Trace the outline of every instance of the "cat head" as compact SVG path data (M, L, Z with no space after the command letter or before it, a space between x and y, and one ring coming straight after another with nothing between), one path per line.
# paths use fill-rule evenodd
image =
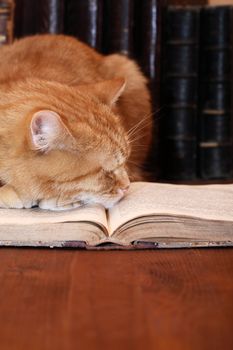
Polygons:
M22 175L25 179L27 171L31 178L21 182L19 186L25 186L24 190L31 192L37 199L58 198L58 205L62 206L71 202L92 203L99 203L109 208L123 197L129 186L129 180L126 167L126 162L130 153L130 148L127 136L119 116L112 112L112 108L123 91L125 84L124 79L117 79L78 87L69 87L56 83L41 83L33 86L27 94L27 99L24 103L27 107L27 112L21 123L26 131L22 139L20 156L17 161L24 162L25 168L21 163Z

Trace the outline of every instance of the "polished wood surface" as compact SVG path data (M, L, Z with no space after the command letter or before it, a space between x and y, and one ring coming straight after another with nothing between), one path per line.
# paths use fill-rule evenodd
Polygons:
M233 348L233 249L202 249L135 251L92 251L1 248L0 253L0 350L29 350L110 349L148 349L189 350L216 349L227 350Z

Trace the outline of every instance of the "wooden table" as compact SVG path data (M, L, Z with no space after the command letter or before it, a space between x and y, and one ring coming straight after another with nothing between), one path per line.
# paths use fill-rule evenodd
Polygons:
M0 350L23 350L116 349L148 349L189 350L216 349L227 350L233 349L233 249L199 249L143 251L90 251L34 249L20 249L0 248Z

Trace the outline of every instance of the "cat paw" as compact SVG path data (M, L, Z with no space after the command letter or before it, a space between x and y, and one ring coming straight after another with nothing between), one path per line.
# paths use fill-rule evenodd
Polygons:
M51 209L49 210L57 211L61 211L74 209L83 206L78 202L70 204L63 206L58 206Z
M33 200L24 200L23 203L23 208L28 209L32 208L38 205L38 202Z
M40 208L45 210L60 211L68 210L80 207L81 205L81 203L79 202L70 203L66 205L60 205L57 203L57 199L53 198L49 199L45 199L40 201L38 205L39 207Z
M4 185L4 186L0 188L0 207L3 208L13 208L20 209L24 207L24 205L22 201L12 186L8 185Z

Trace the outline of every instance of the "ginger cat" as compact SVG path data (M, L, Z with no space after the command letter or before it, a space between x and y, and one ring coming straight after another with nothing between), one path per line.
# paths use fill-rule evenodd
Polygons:
M0 189L0 207L13 208L29 208L35 205L45 209L60 210L72 208L87 203L100 203L107 208L112 206L124 196L129 186L129 178L143 179L142 167L150 147L152 130L150 97L146 84L146 80L135 63L127 58L116 54L103 56L74 38L61 35L40 35L23 39L0 49L0 169L0 180L3 185Z

